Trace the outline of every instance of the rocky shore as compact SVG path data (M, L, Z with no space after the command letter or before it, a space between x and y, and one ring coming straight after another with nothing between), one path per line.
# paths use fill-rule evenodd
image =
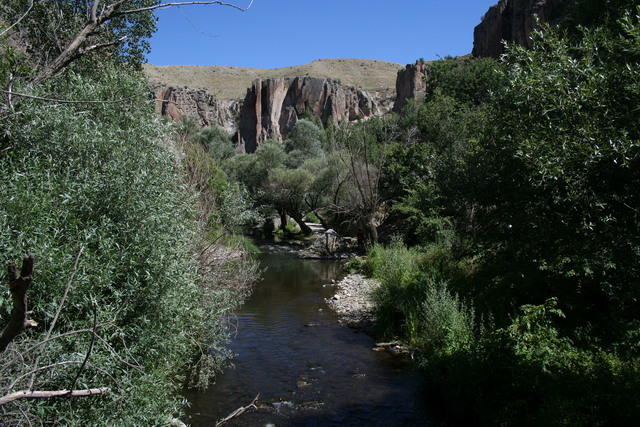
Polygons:
M336 287L336 292L334 296L326 300L328 304L339 316L339 322L350 327L359 328L369 331L372 329L375 319L374 314L374 305L371 298L373 292L380 284L376 281L365 277L359 274L351 274L332 284Z

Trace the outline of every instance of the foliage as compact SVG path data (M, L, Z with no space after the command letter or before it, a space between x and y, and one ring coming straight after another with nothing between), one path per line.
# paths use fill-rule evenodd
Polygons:
M427 288L425 298L422 304L423 314L421 329L419 336L419 345L427 357L445 357L470 349L475 339L474 332L474 309L469 309L460 300L458 296L450 292L445 283L431 283Z
M444 398L445 406L467 416L449 416L466 424L505 425L624 425L633 423L640 412L639 403L631 398L640 389L637 309L640 248L638 214L640 207L636 189L640 186L640 118L637 107L640 103L640 10L625 13L618 2L578 2L607 12L598 17L599 28L574 28L569 31L547 27L535 34L531 51L510 45L502 63L447 60L430 65L430 89L424 102L411 104L399 119L400 139L388 147L381 183L383 197L391 207L384 229L401 234L404 241L423 246L406 248L394 243L388 248L372 248L366 266L383 283L375 297L381 332L387 336L399 336L413 345L435 395Z
M25 100L20 113L5 121L5 129L11 136L11 148L0 157L0 260L17 260L23 252L32 252L37 260L34 286L29 295L33 318L41 325L14 342L18 353L40 338L52 320L80 249L79 267L53 334L91 327L94 305L97 311L100 339L95 345L88 366L79 378L78 387L112 386L112 392L100 398L73 401L51 400L34 403L27 411L43 420L62 420L69 425L161 424L180 411L181 402L175 393L202 341L220 342L222 335L212 336L209 328L235 301L230 296L204 308L202 290L196 285L197 265L193 250L195 216L192 197L184 190L174 159L157 145L165 129L153 117L146 99L147 90L141 77L120 68L107 66L87 77L68 71L65 79L42 89L70 99L104 99L107 94L132 100L122 104L51 104ZM39 358L40 366L82 358L89 347L89 334L56 340L30 356ZM67 388L77 371L61 366L38 374L34 386L53 390ZM34 367L31 358L26 365L15 365L2 375L2 386ZM4 297L0 302L0 316L5 322L11 303ZM26 376L13 387L25 387ZM4 269L0 281L5 282Z
M637 238L639 201L635 189L640 183L640 150L639 117L634 106L640 104L640 81L637 70L640 65L640 37L638 19L629 17L621 22L620 34L612 34L606 30L585 30L581 41L573 46L550 30L537 35L535 48L530 52L514 47L507 58L512 64L507 75L509 83L494 98L493 107L498 117L481 143L481 153L477 158L484 173L480 178L481 186L474 196L480 204L491 208L482 210L481 238L485 245L495 248L493 263L504 268L507 262L518 269L517 273L508 267L493 280L499 288L517 285L518 293L535 301L555 295L568 304L568 315L585 319L604 337L624 332L624 323L636 318L633 301L639 297L633 285L640 275L638 260L640 243Z
M438 93L445 93L460 103L464 104L479 105L487 101L490 93L502 87L504 76L501 72L502 64L491 58L470 58L446 58L442 60L431 62L425 65L426 83L429 88L426 98L427 102L433 100Z
M203 128L196 137L197 142L199 142L217 162L221 162L231 157L235 154L235 150L232 144L230 136L222 129L216 126L210 126L212 127Z
M285 151L288 155L286 163L289 168L296 168L302 165L305 160L312 158L322 157L324 155L322 147L323 132L319 127L312 122L304 119L297 121L288 138L284 143L284 147Z

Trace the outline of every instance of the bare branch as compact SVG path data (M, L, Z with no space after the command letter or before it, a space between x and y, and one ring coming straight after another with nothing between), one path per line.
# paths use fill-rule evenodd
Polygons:
M111 389L107 387L103 387L101 388L97 388L71 391L73 390L40 391L33 391L23 390L0 397L0 406L21 399L45 399L61 397L84 397L103 394L111 391Z
M239 408L234 411L226 417L215 423L215 427L218 427L224 424L234 418L237 417L245 412L249 409L257 409L256 404L258 400L260 395L258 393L251 403L245 406Z
M34 369L24 374L17 377L11 384L7 389L8 390L12 389L19 383L21 379L28 377L28 376L44 370L46 370L60 366L75 365L82 363L79 361L61 361Z
M233 8L242 11L246 11L250 9L253 3L253 0L251 0L250 4L245 8L239 6L231 3L220 1L199 1L177 2L171 2L140 8L127 10L120 12L116 13L114 16L130 14L153 10L174 7L178 6L199 5L214 5L225 6Z
M71 390L73 390L83 370L87 363L93 348L97 334L96 332L97 322L97 310L95 306L95 302L91 305L93 305L93 310L94 314L93 319L93 332L89 348L81 365L76 375L69 388Z
M124 36L116 40L108 42L95 44L87 47L79 49L78 53L75 55L80 56L81 56L89 52L103 48L116 45L122 43L128 37Z
M57 308L54 318L46 335L45 340L49 339L53 330L54 329L62 309L66 301L67 296L72 283L75 277L78 267L80 258L84 250L84 247L81 247L76 257L72 271L68 280L61 300Z
M94 0L91 11L91 22L97 22L97 9L99 4L99 0Z
M18 24L26 17L33 7L35 1L31 0L28 8L24 14L15 22L10 26L0 33L0 37L4 36L7 32L9 32L12 28Z

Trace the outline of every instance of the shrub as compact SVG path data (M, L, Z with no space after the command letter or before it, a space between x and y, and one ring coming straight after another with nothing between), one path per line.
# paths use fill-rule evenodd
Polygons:
M53 335L91 327L95 308L100 339L94 345L89 364L78 379L77 388L111 386L112 392L97 398L29 402L28 411L43 420L54 420L70 425L161 425L181 410L182 402L177 392L195 354L201 354L204 360L214 360L218 353L202 354L200 342L221 343L222 331L210 329L236 301L229 297L205 308L203 290L197 286L197 260L194 253L195 227L194 199L184 188L175 159L158 145L165 129L152 115L143 78L126 70L105 66L88 78L69 72L64 80L46 87L48 92L67 99L128 99L121 104L53 104L24 100L19 113L3 121L12 146L0 158L0 261L18 260L24 252L32 252L36 260L34 283L29 295L34 320L40 325L19 337L13 344L16 352L23 352L26 364L10 364L10 357L3 360L2 388L15 379L14 390L26 387L30 376L21 377L39 360L40 366L82 359L90 344L89 334L54 340L39 351L25 354L25 347L42 338L53 318L72 273L75 260L80 260ZM34 386L41 389L66 389L78 370L62 365L37 374ZM4 297L0 299L0 318L5 322L12 304ZM0 282L6 282L5 269L0 270Z
M468 308L462 303L457 295L451 293L447 288L446 283L428 283L425 298L422 304L423 316L418 339L421 350L425 352L427 358L433 356L438 357L449 356L455 353L470 350L474 340L474 313L473 309Z

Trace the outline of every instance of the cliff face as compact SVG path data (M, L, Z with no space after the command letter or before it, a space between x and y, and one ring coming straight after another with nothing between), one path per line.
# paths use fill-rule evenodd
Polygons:
M426 69L424 61L420 60L413 64L406 65L405 69L399 70L397 74L396 85L396 98L393 109L393 112L400 113L409 100L414 99L418 99L424 96L426 89Z
M252 87L248 89L240 112L239 127L239 139L246 152L253 152L259 144L268 139L282 141L290 132L298 119L307 112L321 119L325 125L330 121L336 124L346 121L352 121L373 116L385 112L369 94L359 89L343 86L332 80L309 77L262 79L254 80Z
M240 110L240 102L221 100L210 94L201 90L197 91L186 89L177 89L172 87L158 86L153 89L155 99L156 112L177 122L181 122L184 116L189 116L194 118L199 125L205 127L216 125L224 129L229 133L234 133L236 130L235 118Z
M536 14L541 22L554 22L562 14L561 9L565 6L566 0L501 0L496 5L492 6L484 16L482 21L474 30L474 40L473 55L477 57L489 57L498 58L504 51L502 40L516 43L527 48L531 47L530 35L535 28L536 22L534 16Z

